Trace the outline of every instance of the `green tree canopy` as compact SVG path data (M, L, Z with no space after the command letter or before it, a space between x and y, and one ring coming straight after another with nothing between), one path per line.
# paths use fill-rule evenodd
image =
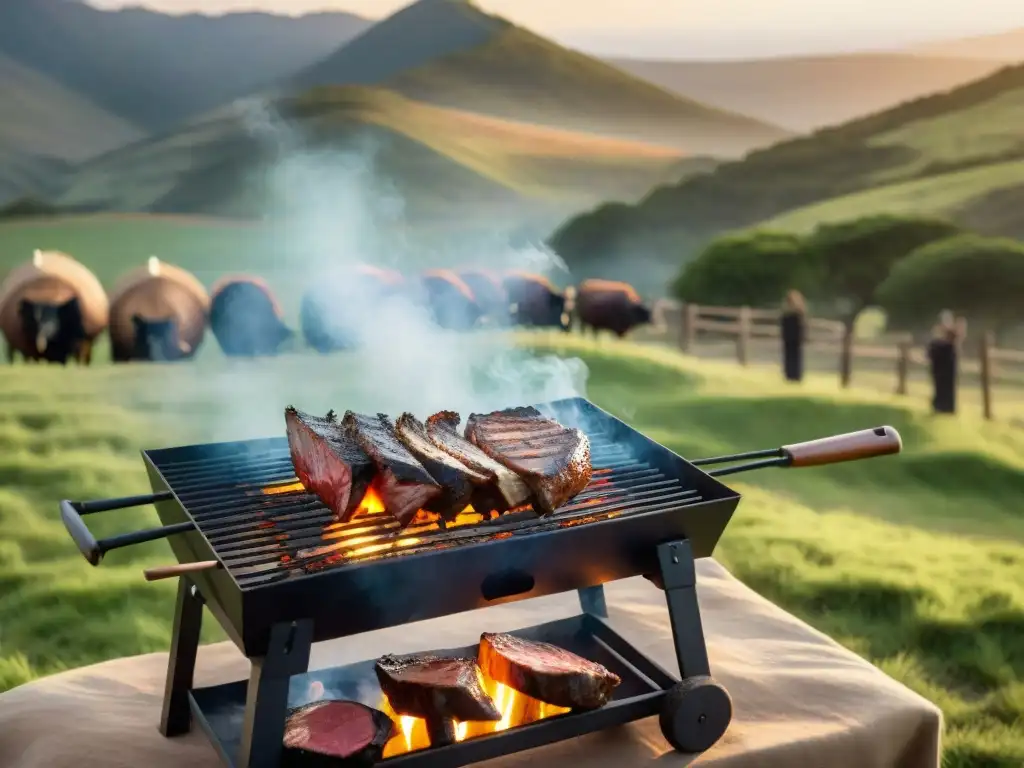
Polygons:
M859 311L874 302L876 290L888 277L894 265L919 247L961 233L961 229L952 223L936 219L887 215L875 215L844 222L820 225L808 240L809 250L822 269L822 289L825 296L847 305L847 320L851 326Z
M948 309L995 330L1024 321L1024 243L1009 239L964 234L935 242L917 249L895 266L890 275L877 292L878 303L885 309L892 324L906 327L932 321L941 310Z
M685 265L672 287L673 295L684 301L713 304L760 306L779 304L788 289L794 288L807 292L813 288L817 280L817 271L803 239L793 234L761 230L753 230L723 237L711 243L697 258Z

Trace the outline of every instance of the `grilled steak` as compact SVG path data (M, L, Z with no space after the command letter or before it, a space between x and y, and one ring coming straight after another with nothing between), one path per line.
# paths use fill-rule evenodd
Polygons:
M487 476L470 469L440 449L430 441L425 425L410 413L403 413L395 423L395 434L405 446L422 464L443 490L424 507L428 511L434 512L451 521L469 504L475 486L488 482Z
M397 714L423 718L429 721L451 720L466 721L499 721L502 715L484 689L481 671L474 659L439 657L427 654L404 657L383 656L375 663L375 671L382 690Z
M291 711L286 719L284 741L286 762L304 765L349 765L364 764L371 765L382 757L384 747L397 731L393 721L384 713L353 701L322 700Z
M373 462L343 428L332 409L324 418L303 413L290 406L285 409L286 431L292 460L297 476L306 489L316 494L332 511L339 521L347 522L356 510L376 472Z
M397 519L403 528L409 524L417 511L441 493L442 489L423 466L405 447L399 440L389 418L383 414L372 416L356 414L348 410L344 416L343 423L348 432L374 462L380 474L380 491L382 500L387 512Z
M581 430L567 428L555 421L542 416L534 407L515 408L483 415L473 413L467 421L466 437L491 457L518 474L531 489L536 512L542 515L551 513L585 488L591 479L592 471L589 440Z
M521 478L508 468L490 457L479 448L464 438L457 430L461 419L460 414L450 411L440 411L427 419L427 433L431 441L439 448L479 475L486 478L486 482L478 483L472 501L475 510L479 512L503 512L528 503L531 491Z
M551 644L526 640L507 633L482 633L478 658L481 669L492 679L526 695L546 703L562 707L591 709L603 706L610 698L613 691L621 682L619 677L602 666Z

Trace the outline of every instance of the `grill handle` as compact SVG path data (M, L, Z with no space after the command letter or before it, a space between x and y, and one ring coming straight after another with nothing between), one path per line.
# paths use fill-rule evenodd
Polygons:
M699 460L692 462L696 466L715 464L752 459L757 459L747 463L710 470L707 474L717 477L769 467L805 467L832 464L900 453L902 449L902 440L897 430L890 426L881 426L876 428L857 431L784 446L778 448Z
M98 565L107 551L163 538L193 529L194 524L190 522L133 532L98 540L93 535L82 519L83 515L141 506L171 499L173 496L169 491L152 494L95 501L77 502L69 500L62 500L59 505L62 520L67 531L85 558L94 566Z

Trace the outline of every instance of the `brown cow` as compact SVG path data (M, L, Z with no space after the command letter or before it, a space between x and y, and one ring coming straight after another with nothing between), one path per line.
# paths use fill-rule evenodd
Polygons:
M579 287L576 298L576 312L582 331L589 327L596 333L601 330L609 330L621 338L635 327L652 322L651 310L643 302L633 287L627 283L595 279L583 281Z
M544 277L536 274L515 271L506 273L503 279L503 284L508 294L510 318L515 325L538 327L557 327L567 331L569 325L569 319L566 309L566 296Z
M460 331L470 330L478 324L483 314L473 290L455 273L449 270L427 270L421 277L421 284L427 306L435 323L442 329Z

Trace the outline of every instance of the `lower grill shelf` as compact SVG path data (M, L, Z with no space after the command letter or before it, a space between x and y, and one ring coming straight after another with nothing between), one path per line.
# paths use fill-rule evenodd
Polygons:
M515 635L531 640L551 643L603 665L622 678L612 701L599 710L566 713L494 733L474 737L446 746L416 750L384 759L377 765L407 768L455 768L560 741L659 714L667 690L678 682L673 676L636 650L603 620L588 614L578 616L514 631ZM225 765L234 768L241 743L248 681L237 682L192 690L188 697L194 720L202 727L219 753ZM355 700L376 708L381 707L382 696L374 671L374 659L293 676L290 681L288 707L296 707L309 703L311 686L320 682L327 697ZM476 645L432 652L441 655L476 657Z

